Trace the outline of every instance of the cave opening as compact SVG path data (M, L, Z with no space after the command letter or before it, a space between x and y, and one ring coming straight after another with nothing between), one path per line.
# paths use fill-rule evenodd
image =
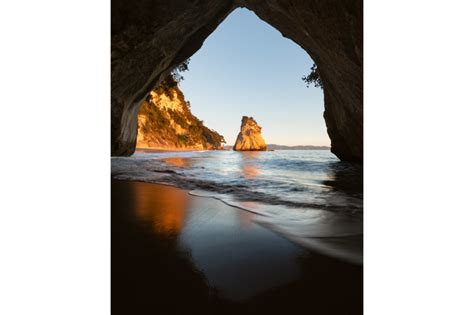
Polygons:
M247 9L240 8L233 11L204 42L201 48L182 64L172 70L169 76L150 92L142 104L138 113L136 149L187 150L218 149L222 148L231 149L236 139L243 115L253 117L263 129L263 135L266 142L272 148L291 146L329 148L330 142L323 117L324 107L324 97L322 87L315 87L316 82L304 82L303 79L312 69L314 62L305 50L289 39L283 37L280 32ZM225 140L226 146L221 147Z
M112 2L111 77L111 156L128 156L134 153L137 134L137 116L141 105L148 96L151 90L166 78L172 69L195 54L201 47L203 43L227 17L237 8L247 8L286 37L301 47L318 66L318 74L324 83L324 118L331 143L331 151L342 161L363 162L363 28L362 17L363 7L362 0L336 2L328 1L285 3L247 0L203 1L196 2L139 0L133 4L122 0L116 0Z

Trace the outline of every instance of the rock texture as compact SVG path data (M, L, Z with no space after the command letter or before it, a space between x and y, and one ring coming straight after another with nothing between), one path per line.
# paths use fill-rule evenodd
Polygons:
M324 116L331 141L331 149L341 160L362 161L363 155L363 0L301 0L297 1L283 0L139 0L132 1L119 0L112 0L112 25L111 124L111 147L112 155L130 155L134 151L137 132L137 115L141 104L153 88L166 77L171 69L193 55L201 46L204 41L235 7L245 7L255 12L258 16L281 32L283 36L289 38L299 45L310 55L317 65L324 85L325 111Z
M253 118L254 117L243 116L242 118L240 131L237 137L236 141L234 145L233 150L240 151L266 151L266 144L261 134L261 128Z
M217 150L222 149L222 144L225 143L224 137L215 131L204 126L203 122L194 116L190 110L190 103L186 101L182 92L177 86L169 88L165 88L161 86L152 91L143 103L138 115L138 123L137 148L150 148L166 150Z

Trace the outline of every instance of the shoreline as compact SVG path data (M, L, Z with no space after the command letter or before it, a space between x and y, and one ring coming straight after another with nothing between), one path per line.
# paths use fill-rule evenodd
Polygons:
M169 149L147 148L140 148L136 147L135 152L139 151L155 153L161 153L184 152L193 152L214 151L236 151L229 147L224 147L221 149ZM267 150L258 150L238 151L235 152L263 152L284 151L330 151L331 147L325 147L306 149L291 148L291 146L286 146L289 148L267 148Z
M362 288L362 267L333 259L307 250L254 222L254 214L227 205L218 200L190 195L187 191L173 186L132 181L112 180L112 271L113 290L112 302L114 311L125 314L141 309L146 314L157 302L163 309L163 300L155 297L165 295L171 304L164 302L165 309L174 310L179 296L190 301L190 305L181 305L184 313L198 309L204 312L216 311L220 313L251 313L253 309L265 314L270 309L272 314L296 310L321 310L333 314L362 313L362 295L357 293ZM314 301L317 294L323 297L320 302ZM346 296L347 301L341 300L341 294ZM281 300L280 294L285 294L285 299Z

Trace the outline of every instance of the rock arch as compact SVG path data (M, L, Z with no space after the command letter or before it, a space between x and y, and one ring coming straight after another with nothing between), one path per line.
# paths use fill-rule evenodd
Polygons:
M324 84L325 119L329 136L331 140L331 151L342 160L351 161L363 161L363 0L159 0L112 0L111 77L111 155L130 155L134 152L137 128L137 116L141 103L152 88L165 78L172 68L194 54L202 45L204 41L232 11L238 7L245 7L251 10L260 18L279 30L283 36L292 40L303 48L317 64Z

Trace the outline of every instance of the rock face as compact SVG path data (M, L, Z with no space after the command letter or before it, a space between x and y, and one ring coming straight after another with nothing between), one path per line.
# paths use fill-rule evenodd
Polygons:
M243 116L242 118L240 131L237 137L233 150L240 151L266 151L266 144L261 134L261 129L262 129L252 117Z
M215 131L208 128L197 118L190 112L190 103L186 101L182 92L177 85L169 88L161 86L154 89L143 103L138 115L138 123L137 148L150 148L168 150L217 150L222 149L222 144L225 143L224 137Z
M201 46L204 41L236 7L245 7L253 11L258 16L281 32L283 36L292 40L308 53L317 65L324 87L325 109L324 117L331 142L331 149L341 160L362 161L363 157L363 0L303 0L299 1L279 0L202 0L198 1L178 0L112 0L111 95L111 149L112 155L130 155L134 151L137 132L137 116L140 106L151 90L167 77L171 69L193 55Z

